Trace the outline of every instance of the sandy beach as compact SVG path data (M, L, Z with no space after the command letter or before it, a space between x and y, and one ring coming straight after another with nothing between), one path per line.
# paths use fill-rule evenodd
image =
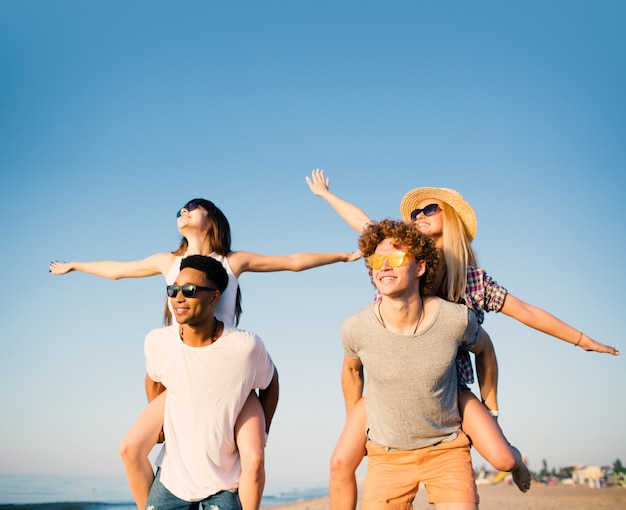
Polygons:
M479 486L480 501L480 510L611 510L626 509L626 488L594 489L584 486L547 486L535 485L526 493L521 493L515 486L500 484L502 485L485 485ZM327 497L317 499L307 500L271 507L263 507L264 509L297 510L329 510L329 501ZM428 504L425 492L421 486L414 504L414 510L433 510L433 506Z

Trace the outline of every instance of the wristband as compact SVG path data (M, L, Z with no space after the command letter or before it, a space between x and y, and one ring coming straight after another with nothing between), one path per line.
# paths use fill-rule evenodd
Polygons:
M498 417L499 413L498 410L493 410L489 409L489 413L494 417Z
M580 335L577 342L573 345L576 347L580 344L581 341L583 336L583 332L581 331L580 330Z

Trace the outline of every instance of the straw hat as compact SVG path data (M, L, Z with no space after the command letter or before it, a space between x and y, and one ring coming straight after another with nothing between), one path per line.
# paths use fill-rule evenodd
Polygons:
M411 220L411 212L415 210L420 203L427 199L435 199L442 202L447 205L451 206L457 213L461 219L470 240L474 239L477 227L476 216L473 209L460 193L452 189L444 188L423 187L414 189L408 192L403 198L400 205L401 214L404 220L410 222Z

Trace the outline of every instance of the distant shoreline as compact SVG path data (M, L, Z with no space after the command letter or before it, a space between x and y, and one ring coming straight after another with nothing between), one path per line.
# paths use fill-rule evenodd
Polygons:
M581 485L569 486L559 485L555 486L533 485L527 493L521 493L515 486L504 484L497 485L480 485L478 489L481 500L480 505L480 510L501 510L505 508L509 510L552 510L557 507L569 510L587 510L595 508L622 510L626 508L626 488L608 488L596 489ZM301 500L297 502L267 506L263 506L262 510L330 510L329 497ZM414 510L432 510L433 506L428 504L425 490L421 487L413 506ZM361 509L358 503L357 510Z
M137 510L129 496L125 479L34 477L0 476L0 494L4 500L0 504L0 510L96 510ZM586 485L561 485L549 486L535 483L527 494L521 493L516 487L506 481L493 485L479 484L478 491L481 499L480 510L587 510L594 509L611 510L626 509L626 488L592 488ZM323 487L302 489L291 488L287 492L274 486L268 493L262 504L262 510L330 510L328 492ZM412 510L432 510L433 506L428 504L425 489L421 486ZM362 510L359 503L357 510Z

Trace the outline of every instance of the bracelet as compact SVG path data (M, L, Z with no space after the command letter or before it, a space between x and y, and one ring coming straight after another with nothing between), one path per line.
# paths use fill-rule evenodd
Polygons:
M493 410L489 409L489 413L494 417L498 417L499 413L498 410Z
M579 345L581 340L582 340L583 334L582 330L580 333L580 335L578 340L574 345L575 347Z

